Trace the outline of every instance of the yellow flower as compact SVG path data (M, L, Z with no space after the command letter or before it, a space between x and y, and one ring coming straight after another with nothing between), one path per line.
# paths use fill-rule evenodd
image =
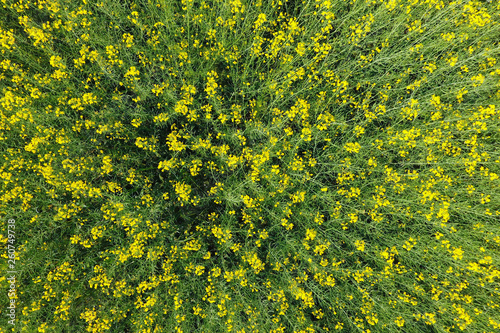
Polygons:
M370 157L368 161L368 165L371 167L376 167L377 165L377 163L376 158L372 157Z
M350 143L345 144L344 147L345 148L347 152L352 153L357 153L359 152L361 148L360 144L356 142L354 143L348 142Z
M412 99L411 98L409 105L402 108L401 113L402 117L408 120L414 120L418 115L419 110L420 112L418 100Z
M297 53L299 56L303 56L305 54L306 48L304 43L303 42L299 42L297 45L296 49L295 49Z
M136 68L135 66L131 66L124 76L125 77L131 76L135 78L136 75L137 77L140 73Z
M10 50L11 48L13 49L16 47L14 46L15 42L14 32L12 29L8 31L0 28L0 46L3 48ZM6 50L2 50L2 54L4 54Z
M128 33L124 33L122 37L122 41L128 49L134 45L133 38L134 40L134 36Z
M416 240L411 237L405 242L405 243L402 247L406 249L408 251L409 251L415 246L416 242Z
M480 74L477 75L472 77L471 79L474 83L473 84L474 87L476 87L482 84L483 83L485 78L484 75Z
M447 59L448 64L449 62L450 67L454 67L456 64L458 60L458 56L453 56Z
M207 85L205 89L205 90L207 94L207 98L211 98L212 97L216 94L216 90L218 86L218 85L215 81L216 78L218 78L218 76L216 72L215 71L211 71L207 73Z
M102 170L101 175L108 174L113 170L113 165L112 167L111 161L112 161L110 156L104 156L103 159L103 165L101 168Z
M174 183L175 191L178 196L178 201L181 201L181 206L183 206L185 202L189 202L189 195L191 191L191 187L189 184L185 184L184 182L171 181L169 182Z
M198 175L201 169L202 163L202 161L198 159L192 161L192 165L190 168L190 172L192 176L194 176Z
M259 14L258 18L255 22L254 25L254 29L258 29L265 21L266 23L266 15L264 13L260 13L262 14Z
M58 56L51 56L50 61L49 61L51 66L52 66L55 68L66 69L66 67L62 62L62 57Z
M142 122L140 119L133 119L131 122L132 126L136 127L136 128L140 126Z
M364 127L357 125L354 129L354 131L357 137L361 136L365 131Z
M354 243L357 249L358 250L362 252L364 252L365 248L365 242L361 240L360 242L360 240L356 240L355 243Z
M231 7L231 11L233 14L242 13L244 12L245 7L242 3L241 0L229 0Z
M307 229L306 232L306 238L304 239L309 240L314 240L315 236L316 238L317 232L317 231L313 229Z
M405 322L403 318L400 316L398 316L395 320L394 322L398 325L396 326L403 327Z

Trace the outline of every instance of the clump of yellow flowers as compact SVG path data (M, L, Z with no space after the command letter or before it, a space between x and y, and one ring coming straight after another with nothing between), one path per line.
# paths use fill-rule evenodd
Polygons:
M0 331L39 332L104 332L365 332L497 332L500 327L500 185L499 129L500 119L499 4L493 1L389 0L244 0L118 1L3 0L0 7L0 212L0 243L7 274L0 279L8 288L1 302ZM11 316L10 304L16 304L15 319Z

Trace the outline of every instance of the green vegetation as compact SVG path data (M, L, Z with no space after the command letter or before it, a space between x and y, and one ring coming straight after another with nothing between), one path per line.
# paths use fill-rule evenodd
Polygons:
M286 332L494 332L500 330L500 98L500 5L494 1L385 0L347 1L311 0L115 1L1 0L0 17L0 231L2 273L16 268L16 324L9 323L9 273L0 275L0 332ZM8 244L16 247L15 266L9 264ZM15 236L9 235L8 219L15 219Z

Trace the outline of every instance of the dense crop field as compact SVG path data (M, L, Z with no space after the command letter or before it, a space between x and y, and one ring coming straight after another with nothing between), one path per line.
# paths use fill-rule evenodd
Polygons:
M207 332L297 332L481 332L500 332L500 4L495 1L387 0L184 0L90 1L34 0L0 1L0 275L0 332Z

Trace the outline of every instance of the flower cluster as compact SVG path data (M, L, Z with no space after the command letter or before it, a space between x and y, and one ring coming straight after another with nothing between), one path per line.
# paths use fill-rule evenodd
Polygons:
M19 297L19 332L61 332L71 327L74 332L385 332L492 332L500 328L499 278L500 242L500 159L498 154L500 46L493 41L498 34L500 4L492 1L390 0L244 1L117 1L3 0L0 9L0 216L16 218L16 254L1 256L30 264L15 266L23 279ZM14 241L7 223L0 224L0 244L5 247ZM9 316L0 317L0 333L7 332Z

